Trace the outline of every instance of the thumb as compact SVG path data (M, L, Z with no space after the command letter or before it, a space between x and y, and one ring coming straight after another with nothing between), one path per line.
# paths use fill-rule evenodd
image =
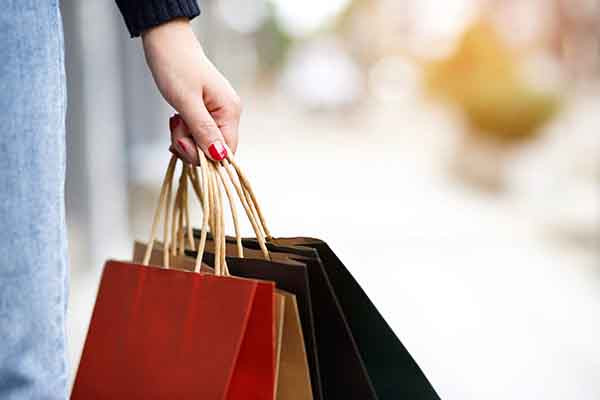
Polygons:
M208 157L216 161L220 161L227 157L227 150L224 144L224 137L218 126L211 115L208 111L203 103L200 103L188 108L187 112L181 109L180 112L195 142Z

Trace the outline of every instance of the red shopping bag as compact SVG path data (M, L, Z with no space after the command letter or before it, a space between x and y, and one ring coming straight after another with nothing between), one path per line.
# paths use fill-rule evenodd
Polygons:
M272 399L275 367L274 352L275 335L273 308L273 283L206 275L113 261L108 261L105 267L71 398L78 399Z
M151 266L110 260L105 265L88 333L70 399L134 399L273 400L275 385L275 288L273 283L227 276L224 253L217 252L216 256L223 264L215 267L216 276L171 269ZM223 223L216 196L212 192L204 197L204 226L211 223L219 238ZM153 225L149 248L151 253L158 217L162 208L169 209L171 180L176 162L172 158L161 192L161 197ZM165 213L165 232L169 231L167 213ZM210 207L214 214L208 213L210 200L214 203ZM201 257L195 266L198 272ZM214 188L206 188L205 193L209 192ZM199 254L204 251L201 244Z

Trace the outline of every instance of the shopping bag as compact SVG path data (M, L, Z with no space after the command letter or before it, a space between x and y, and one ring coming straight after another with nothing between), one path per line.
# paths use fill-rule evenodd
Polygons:
M276 393L276 400L313 400L313 396L307 357L296 298L293 294L284 292L285 302L284 323L282 331L281 355L279 359L278 382Z
M295 295L279 289L276 292L277 304L280 309L276 307L277 323L278 327L277 332L278 337L276 353L276 400L312 400L313 398L310 376L302 329ZM174 268L189 270L193 270L195 262L193 257L176 255L170 259ZM150 259L150 264L161 266L163 261L163 254L164 250L161 244L155 242ZM142 262L147 247L143 242L135 241L134 246L133 262ZM247 249L245 256L261 257L262 253ZM213 274L213 269L203 264L203 272ZM232 254L235 250L235 245L228 245L228 252ZM212 246L207 242L206 252L210 252Z
M265 282L254 282L110 261L105 267L71 398L76 399L173 398L190 399L248 399L271 399L274 382L273 326L273 285Z
M110 261L105 265L91 321L71 395L71 399L130 399L134 398L171 399L273 399L275 386L275 351L274 284L270 282L228 277L218 235L215 258L215 275L210 275L178 270L163 268L124 262ZM219 235L223 226L218 204L212 204L211 209L218 210L209 215L209 200L205 195L203 227L211 223ZM173 174L175 162L174 157L169 165L161 193L157 215L163 204L169 207L170 189L166 183ZM149 250L153 242L157 218L154 219ZM203 164L203 177L208 165L205 158ZM200 257L196 262L195 271L199 271ZM198 254L202 255L203 249L200 244Z
M278 251L305 254L306 248L316 249L325 272L341 308L342 312L354 339L364 365L376 391L378 398L382 400L389 400L405 398L429 400L440 398L423 372L364 291L335 253L324 241L312 238L273 238L271 242ZM251 239L245 243L253 247L257 247L256 243Z
M275 362L274 394L275 399L276 398L278 383L279 385L279 378L281 358L281 351L283 336L283 326L285 315L285 297L279 293L276 293L275 300L275 311L276 335Z

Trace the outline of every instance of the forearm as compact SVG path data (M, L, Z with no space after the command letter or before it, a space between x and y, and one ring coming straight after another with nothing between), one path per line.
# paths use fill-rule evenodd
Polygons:
M202 48L191 27L189 20L200 13L195 0L116 0L132 36L142 36L143 47L147 62L158 88L165 99L175 110L178 115L170 118L172 149L179 157L191 164L198 164L198 147L210 158L218 161L227 156L227 148L236 151L241 110L241 101L234 89L204 54Z

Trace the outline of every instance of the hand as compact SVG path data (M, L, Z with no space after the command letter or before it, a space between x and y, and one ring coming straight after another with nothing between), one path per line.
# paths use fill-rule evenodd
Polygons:
M187 19L176 19L145 31L142 35L143 45L147 62L156 83L164 98L180 115L174 115L170 121L172 148L176 154L186 162L197 165L198 161L197 144L212 160L220 160L226 157L227 151L224 142L235 153L238 142L238 130L241 111L240 98L228 82L207 58Z

